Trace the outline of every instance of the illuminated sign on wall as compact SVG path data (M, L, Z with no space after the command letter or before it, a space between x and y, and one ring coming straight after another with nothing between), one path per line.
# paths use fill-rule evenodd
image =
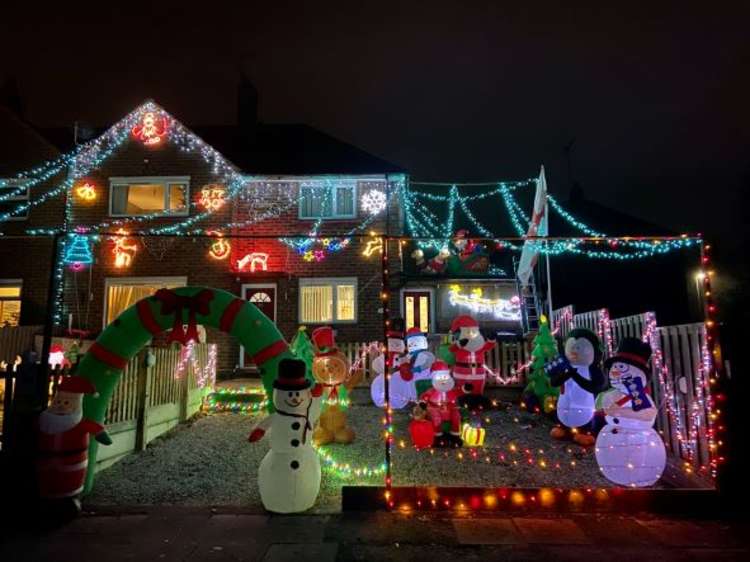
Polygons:
M95 186L87 182L76 187L75 191L76 195L79 200L89 202L94 201L97 197Z
M115 257L114 266L117 268L129 268L138 249L137 244L128 239L129 232L121 228L117 231L118 236L113 236L112 241L114 246L112 251Z
M216 211L223 207L225 203L226 189L223 185L217 184L209 184L202 188L199 203L208 211Z
M229 257L231 250L231 245L228 240L224 239L222 233L217 231L207 231L206 234L217 237L212 241L209 247L209 256L216 260L223 260Z
M479 319L483 317L489 320L516 321L521 321L521 305L519 297L515 295L505 298L498 296L499 289L492 287L485 288L476 286L466 290L460 285L454 283L448 287L447 300L450 308L454 308L454 313L470 313ZM494 293L490 296L485 295L487 291ZM456 312L455 308L462 309Z
M267 267L268 254L260 252L254 252L247 254L241 259L237 261L237 270L241 272L248 271L252 272L261 271L267 271L268 265Z
M146 145L152 145L159 144L167 134L168 122L166 118L159 116L154 112L148 112L144 113L140 123L132 128L132 132L134 136L140 140Z

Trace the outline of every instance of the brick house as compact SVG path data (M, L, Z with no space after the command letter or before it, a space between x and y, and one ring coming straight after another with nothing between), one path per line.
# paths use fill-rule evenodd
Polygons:
M71 165L22 191L15 175L73 150L79 145L70 130L37 130L11 109L0 106L0 180L5 180L0 191L0 212L17 207L25 198L33 202L71 177L69 186L40 204L2 222L0 293L5 324L43 324L47 308L50 273L62 258L91 254L91 263L69 263L61 270L63 290L58 301L58 335L67 329L82 330L93 336L130 304L162 287L200 285L225 289L253 301L275 321L288 340L300 325L333 324L341 341L371 341L382 334L381 282L382 276L380 255L364 256L369 232L399 235L403 226L397 194L406 177L402 169L305 125L271 125L258 122L256 91L245 81L239 90L238 125L187 128L175 120L157 121L168 114L154 104L160 140L151 143L129 126L117 145L96 166L79 165L92 154L79 154L75 177L69 176ZM218 369L224 372L247 365L237 343L228 336L208 328L206 341L218 343ZM363 208L363 197L371 193L390 197L385 209L373 217ZM65 229L69 234L56 257L51 236L39 236L43 229ZM143 105L122 120L144 127ZM136 236L161 227L180 236ZM97 241L73 236L75 230L101 233ZM227 177L242 177L242 186L228 185ZM106 137L105 131L90 133L91 142ZM318 238L300 238L313 231ZM181 142L170 142L179 132Z

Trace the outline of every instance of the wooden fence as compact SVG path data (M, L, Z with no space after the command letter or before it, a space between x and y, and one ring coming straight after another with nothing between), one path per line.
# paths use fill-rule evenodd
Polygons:
M134 451L143 450L147 444L200 410L203 398L212 386L216 367L215 360L216 344L193 344L192 349L192 359L186 357L186 348L146 348L128 363L114 391L105 416L105 423L114 443L110 446L100 448L97 460L97 471L107 467ZM210 383L203 388L199 382ZM198 381L201 374L204 380Z
M658 326L655 313L649 312L610 320L606 308L601 310L572 315L571 327L585 327L599 334L605 343L604 356L610 356L624 337L634 337L648 341L652 348L652 367L651 388L652 396L659 409L656 425L663 437L667 448L674 457L690 465L696 473L704 473L710 464L713 447L711 421L711 397L707 377L711 367L711 357L707 350L705 326L702 322L672 326ZM553 311L553 318L562 318L564 314L569 316L572 306Z
M148 443L198 411L208 388L212 387L216 372L216 344L195 344L187 348L145 348L128 363L115 388L105 415L105 424L114 443L101 449L97 459L97 470L107 467L133 451L142 450ZM6 373L0 373L0 425L3 429L0 436L3 448L12 432L5 431L10 427L11 413L18 408L19 413L23 401L18 384L20 373L15 372L15 356L34 348L34 338L41 326L0 328L0 357L9 365ZM31 364L32 379L24 374L25 387L32 385L31 391L37 409L41 407L47 393L52 396L60 381L70 373L71 369L55 370L42 380L38 378L36 365ZM35 390L36 381L29 383L26 379L39 381L41 387ZM27 387L22 396L28 398L30 391ZM27 368L22 364L18 370Z
M33 348L35 335L42 332L43 326L33 326L26 326L0 327L0 363L4 362L12 366L18 357L24 352Z
M530 341L497 342L495 347L486 357L488 367L495 372L499 373L504 379L508 378L530 359L531 345ZM376 374L372 371L371 364L373 358L368 351L370 344L364 343L340 343L339 347L353 366L359 360L360 366L365 372L365 376L358 387L369 386ZM448 341L448 335L430 335L429 340L429 350L437 356L439 346ZM525 384L525 371L520 371L511 384L503 384L492 378L488 379L487 386L513 386Z

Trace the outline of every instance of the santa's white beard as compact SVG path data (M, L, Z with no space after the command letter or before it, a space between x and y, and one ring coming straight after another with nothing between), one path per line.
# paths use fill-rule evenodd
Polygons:
M75 412L70 414L55 414L45 410L40 416L39 421L40 430L45 433L52 434L62 433L76 426L82 420L82 411Z

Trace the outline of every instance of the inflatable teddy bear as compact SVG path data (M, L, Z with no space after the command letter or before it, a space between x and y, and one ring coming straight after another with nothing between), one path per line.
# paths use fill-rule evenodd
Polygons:
M313 435L313 442L318 446L334 443L349 444L355 439L355 433L348 425L346 413L341 406L339 398L340 387L343 386L348 392L362 379L363 373L360 369L350 376L350 368L349 363L343 353L336 347L333 329L329 327L321 327L313 331L311 338L315 348L315 354L312 365L312 372L314 379L328 389L325 406Z

